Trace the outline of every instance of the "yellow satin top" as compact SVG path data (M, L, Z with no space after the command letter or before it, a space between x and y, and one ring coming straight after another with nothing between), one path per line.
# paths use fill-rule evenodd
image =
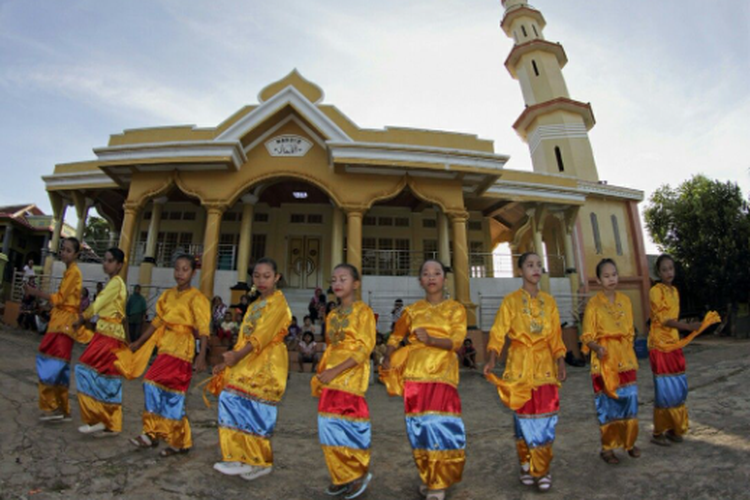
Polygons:
M318 365L317 372L320 373L327 369L335 367L351 358L355 361L358 365L341 373L325 387L338 390L360 396L364 396L368 388L370 375L370 357L376 341L376 323L374 314L371 308L362 301L356 301L352 306L345 308L338 307L330 312L326 319L326 331L328 338L327 347ZM314 376L311 383L313 396L319 396L323 387Z
M494 321L487 349L500 355L507 337L511 340L502 381L513 383L526 379L532 389L549 384L561 385L557 379L557 359L566 355L566 349L562 341L561 325L557 306L553 297L541 290L535 299L525 289L519 289L505 297Z
M292 316L285 297L281 291L277 290L266 299L261 298L253 302L246 311L234 350L239 351L249 343L253 345L252 352L239 361L235 366L226 369L223 376L226 383L262 400L277 402L281 400L286 388L289 362L287 348L283 340L286 335Z
M668 286L660 283L652 287L649 294L650 302L650 314L651 322L648 343L648 348L652 349L664 344L677 343L680 339L678 330L664 325L667 320L679 320L680 306L679 294L677 288L673 286Z
M208 337L210 333L210 324L211 314L209 300L197 289L192 287L180 292L176 286L162 293L156 305L156 316L152 322L153 326L158 329L163 328L163 332L157 339L157 344L160 354L167 354L189 362L193 360L195 353L195 341L193 333L197 332L199 336Z
M429 382L438 382L457 387L459 380L459 366L456 351L462 346L467 334L466 311L462 304L454 300L446 300L436 305L431 304L425 300L420 300L404 309L388 341L389 346L397 347L406 336L409 345L394 352L391 361L392 366L397 365L400 351L404 352L407 356L401 377L402 381ZM424 328L431 337L450 339L454 349L448 350L426 345L417 339L415 332L419 328Z
M638 364L633 345L635 335L631 300L625 295L616 291L614 303L610 302L603 292L599 292L589 300L585 312L581 339L583 353L588 354L590 350L587 344L593 341L606 348L607 354L604 359L608 366L619 372L624 372L638 369ZM602 364L597 355L591 351L591 373L597 375L601 374Z
M50 313L50 321L48 325L47 331L54 333L63 333L76 339L77 335L72 326L77 320L79 316L82 285L82 275L78 267L76 262L72 262L67 268L62 279L58 291L50 296L50 301L53 307Z
M97 314L99 317L96 326L96 332L123 341L127 340L122 322L125 315L125 310L127 298L127 289L125 284L121 277L117 275L110 280L101 292L97 295L96 299L82 314L87 321Z

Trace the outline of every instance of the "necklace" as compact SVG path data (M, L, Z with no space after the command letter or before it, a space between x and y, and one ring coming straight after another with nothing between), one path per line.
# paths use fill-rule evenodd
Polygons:
M330 340L332 344L338 344L344 340L346 336L345 330L350 326L349 317L354 307L351 305L344 308L340 306L335 309L333 314L329 315L330 330L328 334Z

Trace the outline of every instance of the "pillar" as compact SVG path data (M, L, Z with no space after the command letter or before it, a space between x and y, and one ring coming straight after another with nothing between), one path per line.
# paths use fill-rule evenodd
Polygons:
M163 208L167 201L166 197L153 199L153 203L146 244L143 259L140 265L139 272L139 284L143 286L147 286L151 284L152 278L152 273L156 263L156 254L160 224Z
M467 317L467 323L471 328L477 324L476 317L476 305L471 302L470 291L469 254L468 250L467 227L467 222L470 215L466 212L456 212L448 214L451 220L453 236L453 264L452 268L455 279L455 298L466 307Z
M78 219L76 230L76 238L82 242L84 237L89 210L93 204L93 200L74 193L74 202Z
M43 275L45 276L41 284L44 291L49 291L49 286L51 282L49 278L51 276L55 259L59 250L62 231L64 224L64 220L69 201L59 196L50 194L50 198L53 208L53 212L56 216L52 237L49 242L48 252L44 262Z
M450 236L448 218L442 210L438 208L437 219L438 241L438 260L445 266L450 267Z
M332 213L333 224L332 225L331 252L331 274L335 266L343 262L344 232L344 214L341 208L334 207Z
M12 241L13 231L13 227L11 223L9 223L6 229L2 245L2 253L8 256L10 251Z
M347 263L356 267L362 273L362 225L364 212L363 208L347 209Z
M201 262L200 289L203 294L210 299L212 298L214 289L214 282L218 259L218 248L222 216L227 206L219 203L211 203L209 204L204 204L207 214L204 236L203 252Z
M254 216L254 206L258 201L258 196L251 194L247 194L241 197L243 204L243 209L237 258L237 283L231 290L238 290L243 293L250 289L247 278L251 253L252 227Z
M120 235L119 248L124 252L124 264L119 275L127 282L127 273L133 251L133 243L136 235L138 214L141 207L137 202L126 202L124 205L124 216Z

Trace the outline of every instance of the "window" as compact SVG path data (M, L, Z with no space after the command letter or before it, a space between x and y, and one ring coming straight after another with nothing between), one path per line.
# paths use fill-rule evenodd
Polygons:
M521 28L523 36L526 37L528 36L527 31L525 27L525 26L522 25Z
M391 217L379 217L378 220L378 225L381 226L393 226L393 218Z
M433 259L437 258L438 254L438 245L437 240L430 239L428 240L423 240L423 246L424 260Z
M487 268L485 262L485 257L491 258L491 256L484 254L484 243L481 241L469 241L469 251L470 277L487 277Z
M260 259L264 257L266 253L266 234L253 234L251 244L251 258L252 262L256 262Z
M183 215L183 220L188 220L192 221L196 219L196 213L194 212L184 212Z
M222 220L225 221L232 222L236 221L241 220L241 214L236 212L225 212L222 217Z
M363 274L368 275L393 276L405 276L409 274L410 262L410 239L372 238L362 238L363 249L362 266Z
M557 146L555 146L554 150L558 168L559 172L564 172L564 165L560 148Z
M376 226L377 224L377 218L373 216L364 216L363 219L363 226Z
M269 220L269 214L267 213L257 213L257 211L254 215L254 222L263 223L267 223Z
M174 212L170 212L169 215L169 220L181 220L182 216L182 212L176 211Z
M409 227L410 225L410 221L408 217L396 217L394 220L394 225L397 227Z
M539 74L540 74L535 60L532 60L532 64L533 70L535 74L535 76L539 76Z
M146 212L145 212L143 216L143 220L150 220L152 216L152 212L150 211Z
M436 228L437 226L436 219L422 219L422 227L425 228Z
M310 224L322 224L323 222L323 216L320 214L308 214L307 218L307 222Z
M482 229L482 221L473 220L475 221L470 220L468 223L468 229L472 231L481 231Z
M596 251L597 254L601 254L603 253L597 215L593 211L590 215L592 227Z
M535 36L539 37L540 36L537 30L536 25L533 25L532 23L532 28L534 32Z
M616 249L617 255L623 255L622 241L621 240L618 221L616 215L612 215L611 217L614 235L615 239Z
M290 223L305 223L305 214L291 214L290 219Z

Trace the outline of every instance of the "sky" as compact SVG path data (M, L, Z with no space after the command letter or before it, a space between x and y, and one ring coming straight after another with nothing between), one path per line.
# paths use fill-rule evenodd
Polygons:
M183 124L214 127L244 105L257 103L258 91L295 68L325 90L325 103L335 105L361 127L397 126L465 132L493 140L496 153L511 155L507 169L532 170L528 149L511 126L524 107L520 87L502 65L513 45L498 26L504 12L500 0L382 0L377 2L277 0L273 2L213 0L0 0L0 205L33 202L51 212L41 176L51 174L55 164L94 159L92 148L106 145L110 134L133 128ZM562 43L570 60L563 71L572 98L592 104L597 123L590 135L600 177L612 184L643 190L646 198L662 184L676 185L698 173L721 180L738 182L746 195L750 194L750 156L745 148L750 138L750 2L739 0L629 0L537 0L533 3L546 17L545 39ZM75 224L74 210L69 210L65 221ZM647 252L658 251L647 237Z

